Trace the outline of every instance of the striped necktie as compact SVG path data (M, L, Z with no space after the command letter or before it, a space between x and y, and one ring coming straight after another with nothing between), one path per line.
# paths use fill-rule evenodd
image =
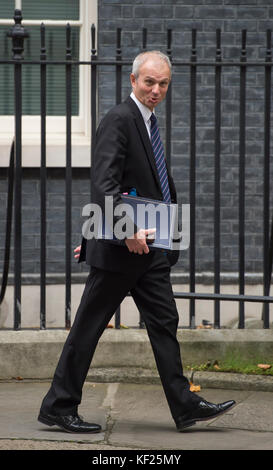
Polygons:
M151 142L155 158L156 165L160 181L163 198L164 202L170 203L171 201L166 164L164 154L164 150L162 142L160 137L159 130L157 124L157 120L154 114L152 112L151 119Z

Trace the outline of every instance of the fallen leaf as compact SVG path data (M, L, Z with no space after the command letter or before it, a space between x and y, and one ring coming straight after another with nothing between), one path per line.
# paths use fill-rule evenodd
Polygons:
M192 392L199 392L201 389L200 385L194 385L193 381L194 371L195 370L191 369L192 370L190 380L189 378L190 390Z
M193 392L199 392L201 390L201 386L199 385L194 385L194 384L190 382L190 391Z
M123 329L128 329L130 328L122 324L120 324L120 328ZM107 328L114 328L114 325L110 324L109 325L108 323Z
M270 367L271 369L271 365L269 364L258 364L257 366L262 369L265 370L269 369Z

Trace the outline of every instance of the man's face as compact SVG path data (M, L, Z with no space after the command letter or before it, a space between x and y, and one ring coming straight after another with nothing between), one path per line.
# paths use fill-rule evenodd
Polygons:
M135 78L134 74L130 74L131 84L135 95L141 103L148 107L151 111L165 98L171 78L170 70L168 64L157 57L150 56L139 68L139 75L137 79Z

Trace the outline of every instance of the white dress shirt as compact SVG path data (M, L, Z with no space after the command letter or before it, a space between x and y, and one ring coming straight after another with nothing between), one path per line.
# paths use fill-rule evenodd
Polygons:
M151 138L151 123L150 119L152 114L152 111L146 106L141 103L137 98L133 92L132 92L130 96L134 101L138 107L142 115L144 122L146 126L149 137Z

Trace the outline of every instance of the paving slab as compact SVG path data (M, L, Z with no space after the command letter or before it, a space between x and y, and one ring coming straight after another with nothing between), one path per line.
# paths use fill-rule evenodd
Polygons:
M151 448L160 449L209 450L248 449L273 449L273 395L269 392L251 392L251 391L204 389L199 393L210 402L221 402L231 399L236 400L236 406L223 416L210 421L200 422L181 433L174 432L174 425L168 409L162 388L156 385L146 385L145 388L131 384L119 384L117 399L111 416L114 422L109 442L115 445L119 443L144 447L149 443Z
M10 382L8 383L0 383L0 414L1 418L0 431L0 438L44 440L61 441L75 441L75 434L63 433L58 427L48 427L37 421L41 402L49 387L49 383L17 382ZM107 407L102 405L107 394L107 384L85 384L84 389L85 400L81 406L80 414L84 415L85 419L101 424L103 432L89 435L81 434L76 440L84 442L99 442L104 441L105 437L106 422L108 414Z
M124 449L175 450L273 450L273 393L260 391L212 389L202 388L200 395L209 401L220 402L230 399L236 400L236 406L224 415L206 422L199 423L181 433L177 432L169 410L161 384L99 383L86 383L83 390L83 400L78 412L86 419L101 424L103 432L96 434L77 434L64 433L56 427L47 427L36 421L42 399L49 387L49 382L13 381L0 383L0 450L7 450L114 450Z
M67 442L67 441L38 440L22 439L0 439L0 451L19 451L23 450L28 451L57 451L55 450L64 451L87 451L91 452L98 451L113 451L113 446L105 444L83 442L77 441L72 442L72 441ZM121 451L135 450L127 447L120 446L115 446L114 450L116 451L123 450ZM68 461L70 457L68 453Z
M273 433L273 400L272 393L266 392L259 392L259 394L251 393L241 402L237 405L235 410L220 417L216 421L216 426L225 427L236 429L242 429L260 431L269 432Z
M229 417L229 426L218 424L219 418L212 421L201 422L181 433L175 431L174 424L169 412L163 390L156 385L146 385L144 390L141 386L136 386L132 384L120 384L112 416L114 423L109 442L115 445L121 442L128 445L136 445L143 448L148 442L151 448L158 449L219 449L243 449L242 445L253 446L253 434L247 430L255 428L256 416L251 416L252 420L249 426L234 433L233 419L236 414L236 407L224 415ZM202 390L201 396L210 401L221 402L231 399L235 399L237 404L244 404L249 398L252 392L245 391L219 390ZM270 412L264 425L265 437L259 434L259 440L255 445L260 446L265 441L269 440L269 448L273 449L272 435L267 434L267 425L273 417ZM273 395L268 393L267 409L273 406Z

